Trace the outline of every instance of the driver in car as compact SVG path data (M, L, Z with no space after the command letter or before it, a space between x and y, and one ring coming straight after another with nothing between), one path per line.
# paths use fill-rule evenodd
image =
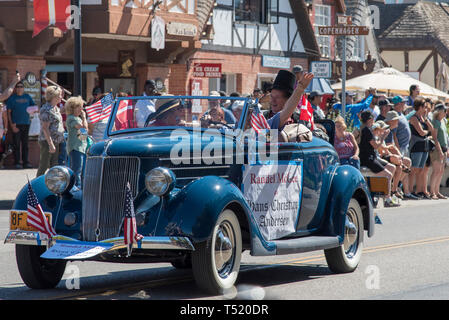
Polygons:
M148 116L145 126L185 126L185 107L179 99L157 99L155 106L156 111Z

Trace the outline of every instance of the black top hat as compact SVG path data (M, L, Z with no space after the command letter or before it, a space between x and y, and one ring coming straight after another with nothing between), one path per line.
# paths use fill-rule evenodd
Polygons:
M290 95L292 94L295 86L296 80L296 78L294 74L289 71L285 70L280 70L274 81L272 88L272 89L276 89L285 91L286 92Z

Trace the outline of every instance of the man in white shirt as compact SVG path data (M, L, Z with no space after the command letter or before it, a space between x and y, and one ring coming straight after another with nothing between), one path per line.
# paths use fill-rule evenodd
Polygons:
M135 107L136 111L136 119L138 128L144 128L145 122L150 114L155 112L155 101L151 99L146 100L138 100ZM156 89L156 83L152 80L147 80L145 83L143 96L152 96L159 95Z

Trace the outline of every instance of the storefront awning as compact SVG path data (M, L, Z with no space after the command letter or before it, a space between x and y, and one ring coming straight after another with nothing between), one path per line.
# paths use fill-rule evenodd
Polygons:
M74 65L72 64L50 64L46 65L45 70L48 72L74 72ZM82 67L82 72L96 72L97 70L98 64L83 64Z

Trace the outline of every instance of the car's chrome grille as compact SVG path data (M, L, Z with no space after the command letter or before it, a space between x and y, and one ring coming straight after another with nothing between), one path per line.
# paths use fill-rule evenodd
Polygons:
M168 168L173 171L176 177L177 185L182 186L187 184L192 181L208 175L213 175L221 177L227 179L229 178L229 173L230 165L226 164L212 164L208 165L203 163L199 164L183 164L175 165L168 159L160 159L160 165Z
M125 186L129 181L133 196L137 195L139 171L139 159L132 157L89 157L86 164L83 185L83 239L86 241L94 241L107 239L117 236L124 216Z

